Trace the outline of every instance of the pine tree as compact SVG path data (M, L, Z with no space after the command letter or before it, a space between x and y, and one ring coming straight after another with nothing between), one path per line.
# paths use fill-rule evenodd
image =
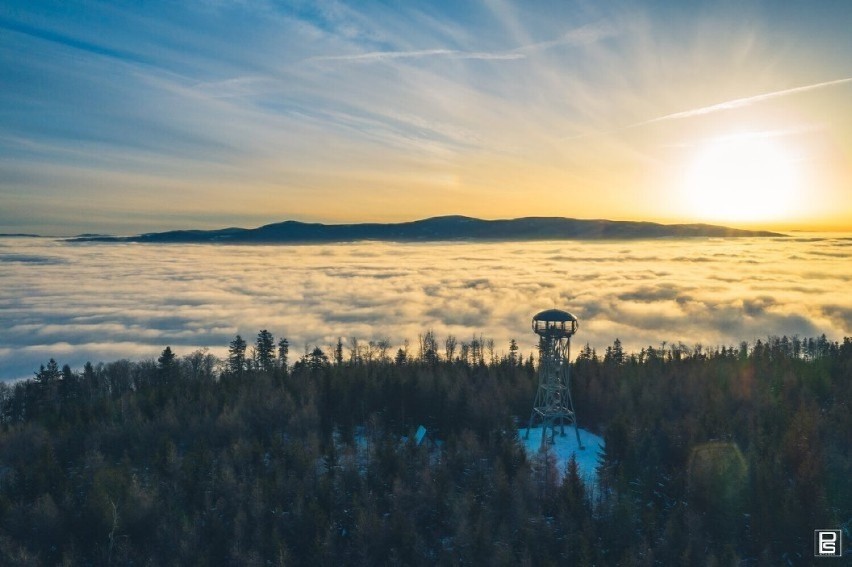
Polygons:
M509 347L509 361L513 366L518 364L519 360L518 355L519 348L517 343L515 339L511 339Z
M275 358L275 343L273 335L269 331L264 329L259 332L255 344L255 360L259 368L266 372L272 372Z
M328 357L319 346L315 346L313 350L310 353L307 358L308 366L312 369L319 369L325 367L329 365L329 361Z
M229 346L228 365L228 370L233 374L240 375L245 368L246 360L245 354L247 345L240 335L238 334Z
M342 339L340 336L335 347L334 356L335 363L337 366L341 366L343 362L343 346Z
M164 371L171 370L175 363L176 356L168 345L162 352L160 356L157 360L159 368Z
M288 338L281 338L278 343L278 355L279 363L282 369L286 372L288 367L289 343Z
M174 353L168 345L162 352L157 361L159 374L164 383L168 384L172 383L178 374L178 367L175 353Z
M407 354L403 348L398 348L395 358L395 363L398 365L404 365L407 361Z
M37 372L35 377L37 382L43 385L47 385L56 382L61 375L58 364L52 357L48 362L47 367L41 364L39 372Z

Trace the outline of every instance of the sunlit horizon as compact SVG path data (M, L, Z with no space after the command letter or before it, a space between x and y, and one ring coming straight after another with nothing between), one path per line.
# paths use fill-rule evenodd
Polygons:
M768 231L784 236L831 235L852 238L852 228L845 224L772 221L723 221L704 216L686 219L667 218L601 217L557 217L553 215L526 215L517 217L499 216L474 216L458 211L433 216L399 217L392 215L377 215L355 220L333 216L313 217L296 216L284 218L270 217L237 217L230 219L207 221L194 220L185 222L153 222L138 226L134 229L97 230L97 226L85 225L73 230L67 226L58 231L55 225L44 226L41 230L24 231L15 229L6 232L0 231L0 236L31 236L61 239L71 239L81 236L101 236L132 237L152 233L186 230L216 230L231 227L235 228L252 229L287 221L333 225L384 223L390 224L405 223L439 217L454 216L464 216L489 221L530 217L551 218L571 218L577 220L654 223L667 226L686 225L705 225L753 231ZM573 237L554 241L572 242ZM640 241L645 240L641 237L629 239ZM441 242L441 238L436 238L435 242Z

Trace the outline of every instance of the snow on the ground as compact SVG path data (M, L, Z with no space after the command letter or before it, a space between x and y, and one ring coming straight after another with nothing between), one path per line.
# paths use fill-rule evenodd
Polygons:
M556 460L556 467L559 472L565 474L566 466L572 454L575 455L581 478L587 483L594 482L596 478L596 470L604 445L604 440L600 437L579 427L578 432L584 450L578 447L574 426L565 425L565 436L560 435L558 427L553 444L550 443L551 432L549 430L546 442L546 450L551 451ZM518 433L521 444L525 447L528 457L532 458L540 454L542 432L541 427L534 427L530 429L528 439L526 427L518 429Z

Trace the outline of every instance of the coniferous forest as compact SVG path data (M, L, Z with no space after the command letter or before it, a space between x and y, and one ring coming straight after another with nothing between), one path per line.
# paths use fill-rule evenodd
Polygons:
M88 364L78 373L51 360L29 380L0 386L0 565L148 565L797 565L815 562L812 545L815 530L852 527L852 340L777 338L717 350L666 344L627 354L617 341L602 354L585 347L572 366L572 387L580 425L604 437L606 444L595 481L583 481L574 460L561 472L547 456L527 456L516 435L526 424L537 384L535 358L520 356L514 341L505 356L481 338L466 343L426 332L415 346L395 350L385 341L363 343L353 340L292 357L287 341L262 330L254 341L235 338L224 361L202 350L180 357L167 347L157 360ZM412 436L421 424L428 430L428 441L416 444Z

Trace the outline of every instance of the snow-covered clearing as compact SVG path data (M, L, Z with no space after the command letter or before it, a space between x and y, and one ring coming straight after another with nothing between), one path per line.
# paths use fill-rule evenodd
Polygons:
M566 466L572 455L575 455L581 477L587 484L596 481L596 470L604 445L604 440L600 437L579 427L578 431L583 449L578 448L576 435L573 426L565 426L565 435L560 435L558 428L552 445L549 434L545 447L545 451L549 451L555 458L556 469L564 475ZM526 428L517 429L521 444L525 447L528 457L532 458L540 455L542 431L540 427L534 427L529 430L528 437Z

